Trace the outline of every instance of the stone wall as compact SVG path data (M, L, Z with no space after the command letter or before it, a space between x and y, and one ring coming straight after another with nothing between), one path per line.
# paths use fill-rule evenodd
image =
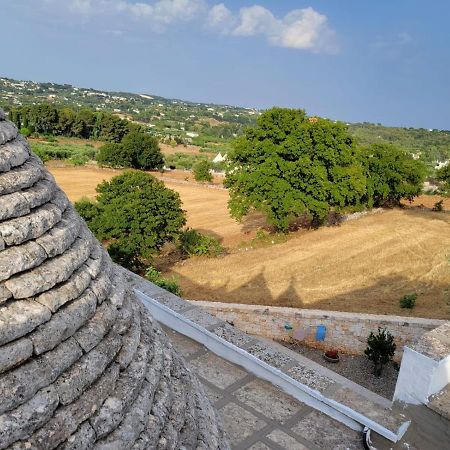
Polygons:
M206 309L212 314L233 324L239 329L251 334L273 339L288 341L294 339L298 340L311 347L326 349L334 348L344 353L353 354L361 354L366 347L367 338L371 331L376 331L379 327L385 327L394 335L397 346L397 359L401 357L403 346L417 340L422 334L439 326L445 322L440 320L381 315L364 314L290 308L284 307L271 307L255 305L232 304L213 302L195 301L194 303Z

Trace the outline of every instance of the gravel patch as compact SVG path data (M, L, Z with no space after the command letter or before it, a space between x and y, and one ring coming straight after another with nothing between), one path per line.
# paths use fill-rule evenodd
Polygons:
M279 343L300 354L349 379L379 395L391 400L393 396L398 375L398 371L395 364L389 363L383 369L381 377L374 376L372 372L373 369L372 364L365 355L355 356L343 354L339 354L340 358L339 363L330 363L324 360L323 355L323 350L310 348L300 344L292 344L285 342L279 341Z

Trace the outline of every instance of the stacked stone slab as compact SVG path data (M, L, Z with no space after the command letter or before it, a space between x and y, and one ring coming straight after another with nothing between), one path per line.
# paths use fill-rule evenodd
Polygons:
M136 299L105 251L93 236L37 157L32 154L26 141L0 109L0 449L109 449L227 449L216 414L195 377L187 368L157 324Z

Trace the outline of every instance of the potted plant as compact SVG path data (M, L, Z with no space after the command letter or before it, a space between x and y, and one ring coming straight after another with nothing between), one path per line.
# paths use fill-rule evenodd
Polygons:
M334 363L335 363L339 362L339 358L338 351L333 349L330 349L324 353L324 359L329 362Z

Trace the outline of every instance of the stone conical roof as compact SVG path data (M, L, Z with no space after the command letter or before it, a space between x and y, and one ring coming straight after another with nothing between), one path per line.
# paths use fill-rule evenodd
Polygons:
M0 109L0 449L171 449L224 449L228 447L223 438L216 414L196 379L187 368L155 321L134 297L122 276L38 158L32 154L26 141Z

